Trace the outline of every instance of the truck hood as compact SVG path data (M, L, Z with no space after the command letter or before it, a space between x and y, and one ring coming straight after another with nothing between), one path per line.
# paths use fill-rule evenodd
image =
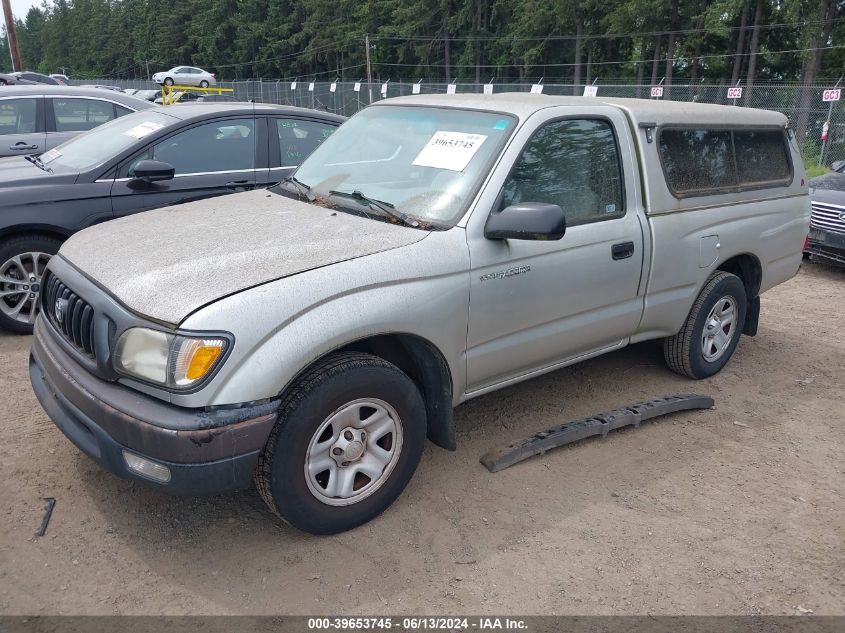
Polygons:
M365 218L295 200L261 190L164 208L101 224L75 234L61 248L60 255L103 287L132 311L165 323L177 324L194 311L215 300L263 283L331 264L415 243L428 235L425 231Z

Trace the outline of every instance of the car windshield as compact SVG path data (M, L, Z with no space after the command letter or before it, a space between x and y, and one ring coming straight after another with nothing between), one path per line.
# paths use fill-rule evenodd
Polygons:
M370 107L355 115L317 148L295 173L296 180L310 188L309 195L330 197L333 192L356 195L360 202L365 197L391 206L406 216L441 227L452 226L458 221L477 191L481 181L515 125L514 117L498 113L418 106L385 106Z
M52 170L67 171L86 171L101 165L145 137L173 123L176 119L160 112L148 110L124 116L99 126L88 132L82 134L41 155L42 162Z

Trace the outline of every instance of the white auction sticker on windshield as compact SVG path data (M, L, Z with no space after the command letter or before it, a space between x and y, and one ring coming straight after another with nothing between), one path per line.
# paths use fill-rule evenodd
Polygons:
M146 121L124 132L125 135L138 139L142 139L150 134L163 128L164 124L152 121Z
M432 167L460 172L464 170L487 138L487 135L445 131L437 131L419 153L412 163L416 166Z

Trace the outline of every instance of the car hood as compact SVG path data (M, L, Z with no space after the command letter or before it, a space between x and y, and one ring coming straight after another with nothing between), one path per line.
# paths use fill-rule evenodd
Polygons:
M68 174L52 173L46 172L21 156L0 157L0 189L15 187L24 187L32 185L59 184L65 184L75 182L78 177L76 173ZM0 198L0 204L12 201Z
M812 201L840 205L845 205L845 174L834 172L830 172L810 180L808 184L810 197Z
M299 201L261 190L154 210L92 227L74 235L61 247L60 255L104 287L130 310L165 323L177 324L194 311L215 300L263 283L331 264L415 243L428 235L425 231L365 218Z

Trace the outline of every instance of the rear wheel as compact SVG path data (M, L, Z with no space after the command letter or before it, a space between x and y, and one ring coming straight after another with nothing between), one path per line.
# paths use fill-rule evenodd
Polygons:
M57 239L41 235L24 235L10 238L0 243L0 327L13 332L25 334L31 334L38 309L40 287L44 271L49 260L60 248L61 242Z
M745 321L747 305L747 297L743 283L738 277L730 273L719 271L711 276L698 296L681 331L664 341L664 355L667 365L675 372L696 379L707 378L719 372L732 356L738 344Z
M419 462L425 442L425 411L421 395L412 380L395 366L375 356L359 353L341 353L330 356L305 374L282 401L278 421L259 460L255 478L257 488L271 509L293 526L313 534L330 534L345 531L371 520L391 505L408 483Z
M205 80L202 80L200 83L200 87L203 88L208 88L209 86L209 82Z

